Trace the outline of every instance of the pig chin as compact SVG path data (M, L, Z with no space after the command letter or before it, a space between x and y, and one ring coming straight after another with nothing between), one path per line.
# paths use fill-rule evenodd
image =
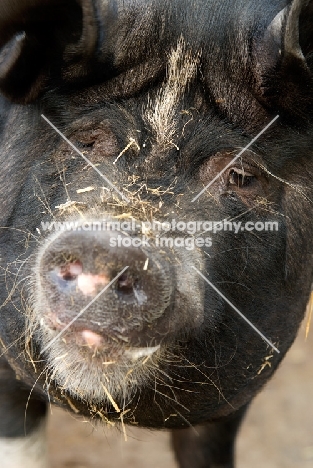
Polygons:
M119 406L130 401L136 391L153 380L159 363L166 352L168 346L160 339L152 339L144 334L138 333L136 339L133 335L133 344L126 334L116 339L109 329L99 331L96 327L86 323L74 324L62 334L67 324L59 319L60 313L47 312L41 300L40 308L36 307L31 317L29 327L32 331L32 339L37 345L45 361L47 378L58 390L69 395L74 398L95 405L112 404L112 398Z
M103 338L85 329L83 332L66 334L61 338L53 343L44 353L49 379L61 392L65 392L73 398L97 405L101 404L111 405L113 399L118 405L127 404L137 390L152 381L158 364L164 352L164 347L160 350L160 345L152 347L138 348L129 347L117 344L105 344ZM50 343L58 334L41 321L40 330L35 339L39 342L42 349Z

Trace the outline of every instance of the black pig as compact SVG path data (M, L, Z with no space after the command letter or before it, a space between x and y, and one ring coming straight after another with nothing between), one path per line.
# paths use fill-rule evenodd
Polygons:
M46 466L44 435L45 410L49 401L106 424L128 424L173 430L173 444L180 467L232 468L235 435L249 402L269 379L294 340L306 306L312 282L313 174L313 0L0 0L0 188L0 264L1 268L0 369L0 456L2 468L42 468Z

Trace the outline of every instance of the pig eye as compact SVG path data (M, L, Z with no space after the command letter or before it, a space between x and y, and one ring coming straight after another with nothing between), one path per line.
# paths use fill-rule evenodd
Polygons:
M110 124L106 121L94 125L93 128L86 128L83 130L78 130L73 133L71 137L74 143L78 148L84 152L92 154L94 156L98 155L101 161L105 157L110 157L114 155L119 153L119 149L118 144L116 138L111 129Z
M229 173L229 184L232 185L236 186L239 188L243 188L248 187L254 183L255 177L254 175L243 169L236 168L232 168Z
M97 138L98 137L93 134L89 135L90 134L82 134L76 139L75 143L78 148L82 149L91 148L95 145Z
M76 146L81 149L90 148L94 147L95 141L86 142L76 141Z

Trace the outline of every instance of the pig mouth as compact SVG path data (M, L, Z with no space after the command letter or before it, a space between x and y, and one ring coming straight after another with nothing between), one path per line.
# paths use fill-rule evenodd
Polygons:
M143 346L120 342L116 342L106 334L100 334L85 327L68 330L58 339L59 334L63 327L59 322L53 326L50 318L45 317L37 328L38 334L32 335L39 348L44 359L45 373L49 388L53 388L58 398L69 398L73 401L84 401L91 408L95 408L109 415L114 415L118 408L128 407L141 390L147 386L151 386L161 361L165 358L167 351L167 344L154 342L149 345ZM48 343L48 349L44 350ZM56 337L57 339L51 344Z
M62 336L62 340L65 345L71 344L79 348L86 353L91 353L94 357L98 354L105 355L107 365L115 364L119 361L135 361L148 358L157 352L161 347L161 343L154 343L150 346L130 345L126 337L118 343L116 339L114 340L108 330L101 334L87 326L76 326ZM58 314L49 313L45 319L45 326L55 333L55 338L63 331L68 324L60 321Z
M107 333L95 331L86 325L70 327L61 335L60 334L66 326L65 322L61 322L58 315L50 312L37 321L37 333L32 337L38 345L45 362L46 376L60 395L67 395L75 400L83 400L98 408L105 406L109 412L112 401L120 407L130 402L138 390L149 383L165 353L167 348L166 344L152 340L144 345L138 342L134 344L127 341L115 340L107 329Z

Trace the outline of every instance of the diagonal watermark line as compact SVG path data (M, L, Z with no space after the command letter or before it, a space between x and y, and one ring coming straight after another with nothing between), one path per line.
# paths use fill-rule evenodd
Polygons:
M240 158L240 156L252 146L261 136L262 135L275 123L279 117L279 115L277 115L257 136L242 150L241 150L239 154L237 154L235 158L218 174L192 201L193 204L216 180L218 180L221 175Z
M40 355L41 355L51 347L55 341L57 341L65 332L68 329L74 324L77 319L81 317L91 305L97 301L104 293L129 267L130 266L127 266L107 285L100 291L100 293L91 300L88 305L83 308L70 323L68 323L56 337L50 341L50 343L41 351Z
M89 165L105 180L110 187L118 193L125 202L130 203L130 200L121 192L117 189L114 185L87 157L80 151L76 147L71 141L67 139L63 133L55 126L52 123L49 119L42 114L41 115L41 116L58 134L73 148L75 152L81 156L87 163Z
M259 334L262 339L269 345L273 348L273 350L280 354L280 352L276 346L254 325L245 315L240 312L238 308L233 305L226 297L226 296L219 291L198 269L193 266L192 267L198 274L200 276L204 279L205 282L210 285L212 289L213 289L221 296L223 300L229 304L242 319L248 323L257 334Z

